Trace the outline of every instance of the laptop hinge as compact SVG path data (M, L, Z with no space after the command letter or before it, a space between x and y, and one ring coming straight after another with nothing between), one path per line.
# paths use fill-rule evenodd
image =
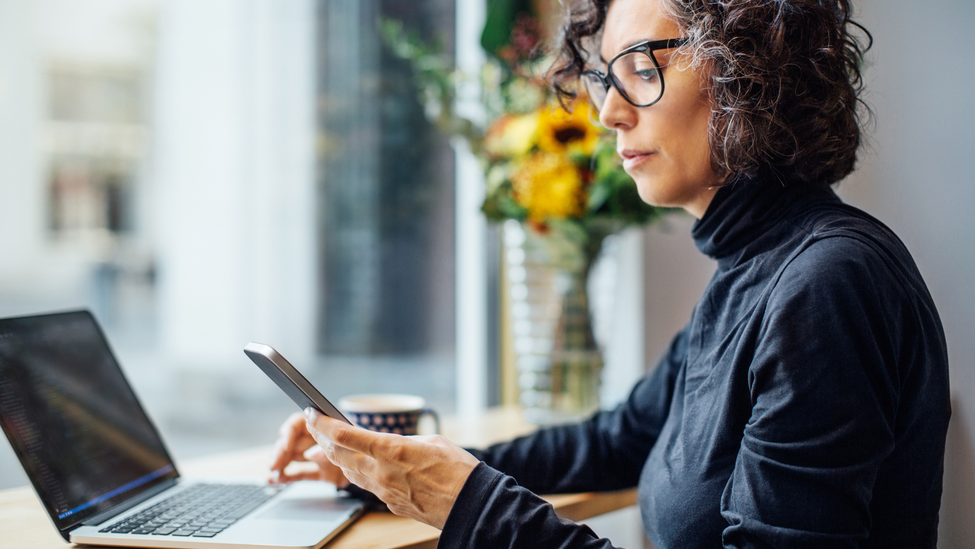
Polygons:
M132 497L90 517L80 523L83 525L97 525L113 518L119 514L124 512L154 496L175 485L178 479L174 478L165 481L148 489L144 492L138 495Z

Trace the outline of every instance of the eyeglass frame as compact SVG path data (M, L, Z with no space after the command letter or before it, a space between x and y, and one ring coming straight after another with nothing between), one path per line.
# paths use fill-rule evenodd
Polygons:
M607 69L605 73L592 69L588 69L582 72L580 77L593 74L603 86L605 94L601 105L597 105L591 96L590 99L597 111L601 109L610 88L615 88L622 98L635 107L640 108L651 106L662 99L665 89L665 82L662 74L663 70L653 53L659 50L678 48L686 44L690 38L676 38L646 41L631 46L616 54L607 64ZM612 70L613 63L623 56L636 52L645 53L652 61L660 81L660 94L654 101L641 105L631 100L613 75ZM583 87L587 87L584 81Z

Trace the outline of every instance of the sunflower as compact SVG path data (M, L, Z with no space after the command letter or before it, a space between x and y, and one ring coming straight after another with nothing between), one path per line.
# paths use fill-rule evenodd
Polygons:
M605 132L591 122L591 118L594 114L588 101L576 100L570 107L571 113L558 106L553 106L541 109L538 114L539 122L539 131L538 144L541 149L555 154L580 154L586 156L591 156L595 150L600 137Z
M566 155L539 151L516 163L510 177L514 199L518 204L527 209L529 219L540 223L551 217L564 218L582 216L586 199L583 179L576 165Z
M534 147L538 137L539 127L539 114L534 112L529 114L519 115L504 115L492 124L485 136L484 143L484 150L489 154L496 157L517 157L526 154Z

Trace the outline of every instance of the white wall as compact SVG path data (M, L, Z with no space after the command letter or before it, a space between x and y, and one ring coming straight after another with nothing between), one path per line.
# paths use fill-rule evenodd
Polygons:
M975 20L975 4L969 0L934 0L922 3L905 0L863 0L857 3L860 19L876 39L866 68L867 100L876 113L876 126L856 174L840 185L839 192L847 200L882 219L904 240L923 274L939 310L947 335L954 409L947 449L940 547L966 549L975 548L975 332L975 109L975 73L970 69L975 59L972 25ZM691 310L715 267L699 254L689 236L690 221L677 219L669 233L654 229L649 232L647 250L647 353L651 365L673 335L689 318Z
M174 0L161 4L156 116L156 239L159 245L161 351L197 367L218 369L239 362L243 345L252 339L271 343L298 360L312 357L315 300L314 85L314 3L310 0L225 0L201 3L190 0Z
M90 268L100 249L99 242L55 239L48 229L49 192L46 166L49 112L46 73L50 63L61 63L85 67L138 67L144 54L155 0L93 0L82 5L70 0L0 0L0 197L0 306L5 314L23 314L48 309L90 305Z
M38 43L34 31L31 4L12 0L0 0L0 194L4 197L0 204L0 251L0 287L23 287L38 271L32 268L41 249L45 206L43 187L36 183L39 179L40 155L36 143L39 138L39 122L42 116L42 108Z
M486 221L479 211L484 195L484 182L482 169L466 144L459 142L455 144L456 155L455 226L455 324L457 377L456 382L456 408L459 414L468 416L483 411L487 406L488 381L487 348L487 282ZM456 6L456 61L458 69L469 74L477 74L484 61L485 55L479 44L479 31L483 26L486 15L484 3L473 1L457 1ZM475 121L484 115L478 101L480 90L473 84L459 90L457 110Z
M867 98L877 115L872 148L863 158L860 172L840 189L854 203L876 214L899 234L913 254L935 300L946 331L954 407L946 458L945 495L943 502L941 547L952 548L975 548L975 441L975 306L975 215L975 103L972 99L975 77L970 69L975 53L971 24L975 19L975 3L968 0L933 0L921 4L904 0L863 0L861 21L873 34L876 42L866 80L872 92Z
M600 392L601 408L612 409L627 397L636 381L643 376L646 366L644 342L644 289L646 285L644 265L645 232L639 228L631 228L605 239L601 254L592 268L589 281L589 292L596 340L603 348L604 367L602 373Z

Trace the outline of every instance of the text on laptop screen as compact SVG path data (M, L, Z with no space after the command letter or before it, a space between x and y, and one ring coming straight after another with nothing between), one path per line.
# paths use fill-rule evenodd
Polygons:
M72 525L176 474L175 469L158 435L126 381L103 336L88 312L77 312L0 320L0 422L40 496L58 520L59 529Z

